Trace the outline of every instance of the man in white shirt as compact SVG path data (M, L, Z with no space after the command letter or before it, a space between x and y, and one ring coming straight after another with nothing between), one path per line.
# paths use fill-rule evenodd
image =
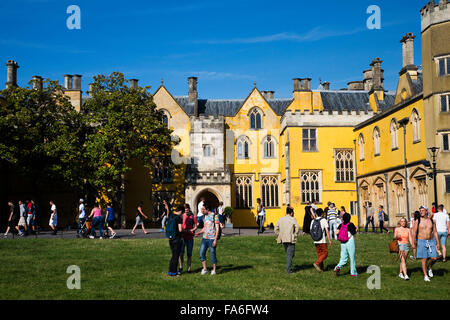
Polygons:
M78 231L80 234L81 230L81 227L84 223L86 220L85 215L86 217L84 201L85 200L81 199L80 198L79 203L78 214L79 212L78 221L78 225L79 229Z
M56 206L53 201L50 201L51 209L51 214L49 222L49 226L51 227L53 231L53 235L56 235L57 233L57 228L56 230L57 224L57 210Z
M446 242L448 235L450 232L450 219L448 215L444 210L445 210L443 205L442 204L438 206L438 210L439 211L434 214L433 219L436 224L436 228L441 246L442 250L442 255L444 263L446 260Z
M204 208L205 204L205 198L203 197L199 200L201 200L198 205L197 218L199 226L199 228L203 228L203 218L204 212L206 212Z

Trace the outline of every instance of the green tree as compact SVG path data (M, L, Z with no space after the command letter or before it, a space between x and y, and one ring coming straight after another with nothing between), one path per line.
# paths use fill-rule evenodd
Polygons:
M137 159L149 170L152 166L152 159L158 157L169 154L173 146L171 131L164 125L162 112L156 110L156 106L153 101L152 95L148 93L148 87L133 89L126 85L128 82L121 73L115 72L109 75L95 75L90 94L91 98L85 101L82 108L82 113L86 123L90 124L87 133L85 142L83 143L85 155L91 167L91 175L86 178L89 185L115 202L123 210L123 202L126 185L125 176L131 170L130 161Z

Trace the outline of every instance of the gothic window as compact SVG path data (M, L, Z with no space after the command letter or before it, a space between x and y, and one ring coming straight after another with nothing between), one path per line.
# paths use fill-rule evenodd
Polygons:
M274 158L275 156L275 141L272 136L268 136L263 140L264 154L264 158Z
M380 132L378 127L375 127L373 133L373 139L374 151L374 155L376 156L380 155Z
M307 152L312 151L318 151L317 148L317 129L302 129L302 150Z
M392 119L390 127L391 140L391 144L392 150L394 150L398 149L398 125L396 120L394 119Z
M276 176L263 176L261 179L261 186L262 204L267 207L279 207L279 192L278 177Z
M169 128L169 124L170 114L167 110L163 109L161 109L162 113L162 121L167 128Z
M262 129L262 119L263 115L261 110L258 108L254 108L250 111L249 116L250 114L250 129L256 129L254 130L261 129Z
M402 215L406 214L406 200L405 196L406 196L405 190L404 183L403 179L399 180L393 181L393 186L392 190L394 197L394 209L398 215Z
M212 157L213 155L213 149L211 145L204 145L203 148L203 156L206 157Z
M364 144L364 137L361 133L359 136L358 142L359 146L359 153L360 161L364 160L365 156L364 151L365 142Z
M252 189L253 191L252 182L252 177L250 176L237 176L235 185L236 187L236 208L251 208L252 206Z
M310 201L316 201L320 203L321 201L322 181L321 172L317 170L313 171L300 171L301 191L301 202L306 203Z
M350 182L354 181L354 174L353 153L353 149L335 149L334 152L335 165L336 175L336 182Z
M419 142L421 138L420 135L420 118L418 113L416 109L414 109L411 116L411 120L413 133L413 143Z
M173 169L170 164L170 158L158 158L153 161L153 182L156 183L173 183Z
M248 137L239 137L237 141L237 158L240 159L249 159L250 157L249 149L250 143L250 139L249 141Z

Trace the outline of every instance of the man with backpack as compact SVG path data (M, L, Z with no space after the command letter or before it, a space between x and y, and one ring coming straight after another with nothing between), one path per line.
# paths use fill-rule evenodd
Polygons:
M355 244L354 237L357 233L357 229L355 225L350 222L352 216L346 212L343 216L343 222L338 228L339 232L338 235L338 239L341 243L341 249L340 260L338 264L334 269L335 275L338 276L340 272L341 268L347 264L349 257L350 259L350 273L352 277L356 277L358 275L357 273L355 257Z
M277 243L283 244L286 254L286 271L289 275L293 273L292 266L292 261L295 254L295 245L297 241L298 234L300 229L296 219L294 217L294 210L291 208L289 208L286 215L278 220L274 232L278 235L277 239Z
M323 218L324 212L320 207L316 212L317 217L311 222L310 233L315 245L317 254L317 261L312 265L320 272L324 271L323 261L327 258L328 254L328 249L326 241L326 238L328 238L329 245L331 248L331 241L328 226L327 219Z
M178 206L175 213L170 215L166 225L166 236L169 240L169 244L172 252L172 256L169 265L169 269L168 276L175 276L179 275L177 268L181 249L182 239L182 225L183 221L181 216L184 210L183 206Z

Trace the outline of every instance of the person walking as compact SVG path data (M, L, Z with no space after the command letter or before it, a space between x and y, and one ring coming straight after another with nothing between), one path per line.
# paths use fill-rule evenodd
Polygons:
M386 230L387 233L389 233L389 230L383 226L385 221L387 222L389 220L385 219L388 217L383 208L383 205L379 205L378 210L379 225L380 229L380 233L383 233L383 230Z
M168 217L170 212L168 204L166 200L163 200L163 211L161 224L161 228L160 232L164 232L167 220Z
M327 237L330 248L332 244L330 237L327 220L323 218L324 212L320 207L316 213L317 217L311 223L311 235L313 239L316 248L317 256L317 260L312 264L319 272L323 272L324 268L323 261L327 258L328 254L328 247L326 241Z
M86 215L84 201L81 197L81 199L79 199L78 214L78 233L81 234L81 229L82 225L86 222Z
M203 228L203 219L204 213L202 208L204 207L205 203L205 198L203 197L201 197L197 207L197 216L199 227L199 228Z
M444 212L444 207L441 203L438 207L438 212L435 213L433 219L436 225L436 227L440 243L442 250L441 254L442 256L442 261L446 263L446 242L448 235L450 232L450 219L447 213Z
M357 232L357 228L354 224L350 222L351 218L350 214L346 213L343 217L343 222L338 228L339 232L338 239L341 243L341 247L340 260L338 264L334 269L335 276L339 276L341 268L346 265L350 258L350 273L352 277L356 277L358 275L356 267L355 252L355 243L354 238Z
M265 212L265 206L261 203L261 199L259 198L257 198L257 218L258 230L258 234L261 233L263 233L265 231L264 226L266 213Z
M106 218L105 216L106 225L107 229L111 232L111 236L108 238L113 239L116 235L116 233L113 228L115 219L114 209L112 207L111 203L108 203L106 211Z
M9 232L11 229L19 231L19 229L17 225L19 218L14 205L12 201L10 201L8 202L9 210L9 214L8 223L6 231L4 235L5 238L8 237Z
M28 232L26 220L27 218L27 210L25 204L21 201L19 199L18 203L19 205L19 209L20 215L18 224L19 232L19 236L23 236L27 234ZM23 232L21 229L22 227L24 230Z
M141 201L138 206L137 210L136 221L135 225L130 233L134 235L135 234L135 230L139 225L141 226L144 233L147 234L149 233L145 230L143 219L144 216L147 220L148 219L148 215L147 217L142 210L143 204L143 202Z
M218 216L213 213L213 208L208 205L206 208L208 214L203 216L204 227L200 231L194 235L197 236L203 233L202 241L200 247L200 260L202 264L202 268L201 275L206 275L208 272L206 261L206 253L208 249L210 254L213 270L212 268L211 275L215 275L216 273L217 262L216 251L219 232L220 224Z
M52 199L49 203L50 203L51 208L51 212L50 216L49 225L51 228L53 232L52 234L55 235L57 234L57 208Z
M91 234L89 238L94 240L96 231L96 227L98 227L100 234L100 239L103 239L103 225L104 221L101 210L99 206L98 202L96 202L93 209L92 209L88 219L93 218L91 230Z
M416 224L420 223L420 213L419 211L415 211L412 215L413 218L411 218L410 227L410 231L412 237L412 235L412 231L414 228ZM409 256L412 260L416 260L417 254L417 247L412 245L413 243L417 245L417 233L416 236L411 238L413 239L412 240L411 244L413 249L413 255Z
M437 260L437 251L439 248L439 239L436 227L436 225L433 221L428 215L428 208L424 206L420 206L420 218L419 222L414 225L413 233L413 240L417 236L417 245L413 242L413 248L417 246L417 258L421 259L422 265L422 269L424 276L424 281L429 282L433 276L432 267Z
M409 249L409 243L412 243L411 231L408 227L406 218L401 218L398 223L398 227L394 231L394 236L393 240L398 240L399 253L400 263L400 270L399 277L405 280L409 280L406 263L406 259L408 255Z
M219 217L219 219L220 225L222 229L225 227L225 222L224 209L224 205L222 201L220 201L217 209L217 213Z
M181 249L182 241L182 218L181 216L184 210L183 206L178 206L175 213L170 215L167 222L166 229L166 235L169 239L169 244L172 254L169 265L169 269L168 274L170 276L176 276L181 273L177 269Z
M197 218L190 210L189 205L186 204L184 208L184 213L182 217L182 228L183 230L181 242L181 247L179 259L180 260L179 269L179 273L181 273L183 269L184 257L185 250L187 254L187 272L191 272L191 265L195 231L197 230L198 224Z
M29 229L30 231L31 229L31 233L36 234L36 215L37 209L35 203L33 199L31 199L30 201L30 205L31 219L29 215L28 217L30 218Z
M327 218L331 235L336 241L337 239L337 231L338 225L337 221L338 217L338 214L336 210L334 202L329 205L329 208L327 214ZM316 214L317 216L317 212L316 210Z
M309 234L310 232L310 228L311 222L314 218L314 210L312 206L310 201L309 200L307 204L305 207L305 213L303 221L303 225L302 232L305 234Z
M346 212L347 213L345 208L346 207L342 206L341 205L338 217L338 224L339 226L342 222L343 220L343 216Z
M370 223L371 223L373 231L371 231L375 233L374 214L374 209L371 202L368 202L368 204L366 207L366 218L365 233L369 232L368 231L369 222Z
M286 271L289 275L293 273L292 265L292 261L295 255L295 247L300 228L294 215L294 210L290 207L285 216L279 219L276 224L274 231L277 236L277 244L283 244L286 254Z

